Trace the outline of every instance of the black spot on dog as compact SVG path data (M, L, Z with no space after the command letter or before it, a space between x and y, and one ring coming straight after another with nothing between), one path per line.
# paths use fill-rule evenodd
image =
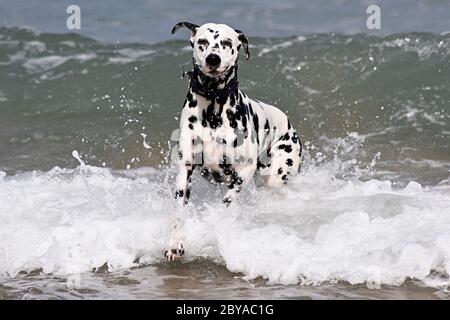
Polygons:
M282 174L283 173L283 169L281 168L278 169L278 174Z
M238 125L236 119L234 112L230 109L227 109L226 113L227 115L228 121L229 119L229 124L231 128L237 128Z
M191 116L187 119L192 123L198 122L197 121L197 117L194 115Z
M219 34L215 34L214 37L214 39L217 39L219 36Z
M187 95L187 100L189 103L189 107L192 108L196 107L197 105L197 100L195 99L194 98L190 90Z
M235 119L241 121L242 125L242 126L245 130L247 127L247 118L246 105L242 103L240 103L236 106Z
M256 135L256 139L258 144L259 144L259 134L258 136L259 130L259 121L258 116L255 112L253 115L253 122Z
M211 175L214 180L214 181L219 182L223 182L223 178L222 174L217 171L213 171L211 174Z
M192 131L194 128L191 122L188 126Z
M175 194L175 199L176 199L180 198L184 196L184 191L182 190L177 190Z
M280 137L279 141L286 141L290 139L290 137L289 133L284 134L282 137Z
M264 126L264 129L267 135L270 131L270 125L268 120L267 118Z
M205 128L207 126L206 122L208 122L211 129L215 129L223 125L223 121L219 111L219 113L214 110L214 104L212 103L205 109L207 110L203 110L202 114L203 120L202 119L202 124Z
M190 196L191 190L191 188L187 188L186 191L186 197L185 195L186 200L187 200L188 200ZM186 201L186 205L187 203L188 202Z
M266 164L258 160L257 163L257 170L262 169L260 168L265 168L267 167Z
M243 180L234 170L231 176L232 178L232 179L230 184L227 187L230 189L234 189L236 186L237 184L238 186L242 185L243 181Z
M254 115L253 108L251 103L249 103L248 106L248 110L251 116L253 116Z
M290 145L283 144L279 146L278 145L278 149L282 150L283 148L286 153L290 153L292 150L292 146Z
M294 166L293 165L293 160L289 158L286 160L286 164L290 167Z
M282 178L283 181L287 181L288 178L287 175L283 175Z
M231 52L232 55L234 55L234 49L232 49Z
M292 141L295 143L297 143L299 141L298 136L296 132L294 132L292 137Z
M189 108L195 108L197 105L197 100L193 100L189 102Z

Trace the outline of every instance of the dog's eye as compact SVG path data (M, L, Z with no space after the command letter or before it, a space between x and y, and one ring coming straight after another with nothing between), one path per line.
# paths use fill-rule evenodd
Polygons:
M209 43L209 41L205 39L200 39L197 41L198 45L208 45Z
M232 45L232 42L229 40L224 40L220 42L222 43L221 44L224 46L229 46L231 49Z

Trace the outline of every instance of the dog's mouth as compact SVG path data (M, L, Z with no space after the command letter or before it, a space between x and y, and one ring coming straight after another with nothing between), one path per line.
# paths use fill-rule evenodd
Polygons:
M218 67L211 67L207 66L203 71L207 76L211 76L214 77L218 76L223 72L220 72Z
M220 72L216 70L213 70L208 72L208 76L213 77L218 77L223 73L220 73Z
M216 67L212 67L207 65L203 68L201 68L202 72L206 75L210 77L218 77L225 73L227 70L227 68Z

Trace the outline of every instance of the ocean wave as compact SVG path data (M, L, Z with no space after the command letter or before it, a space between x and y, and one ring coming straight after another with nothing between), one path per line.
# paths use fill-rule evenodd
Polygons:
M82 62L89 61L87 60L95 59L96 55L93 53L89 54L81 54L72 56L68 56L64 57L55 55L47 56L39 58L35 58L27 59L27 61L23 63L23 67L30 73L36 73L48 71L58 67L70 60L76 60Z
M333 177L329 163L308 168L285 188L277 192L252 188L239 203L227 209L221 206L217 195L211 195L209 200L197 198L188 206L184 229L184 241L187 251L185 259L189 261L202 257L224 265L231 271L243 273L247 279L262 277L273 283L290 284L316 284L327 282L345 281L352 284L367 283L399 285L409 278L446 284L450 270L450 186L446 184L434 187L424 187L413 181L403 188L397 188L392 182L373 179L364 181L354 178L344 180ZM123 173L82 164L74 169L55 168L48 172L30 172L12 176L0 175L0 214L3 222L0 227L0 274L12 276L24 270L42 269L45 273L70 274L90 271L105 264L112 270L131 267L141 263L163 262L162 253L168 237L168 218L174 204L171 195L172 167L160 170L144 168ZM205 194L209 186L199 181L194 194Z
M191 48L186 41L168 41L155 44L133 43L104 43L74 34L48 34L13 28L0 28L0 68L0 81L7 84L0 91L3 116L0 125L17 128L2 132L9 152L1 152L0 159L3 170L49 170L56 165L63 167L75 165L69 154L72 149L78 149L88 156L91 164L101 166L104 161L111 168L135 167L137 162L131 163L131 159L141 158L140 165L159 166L172 133L178 126L178 118L186 87L186 79L180 80L181 73L191 68ZM331 149L329 143L354 131L366 139L357 160L369 163L378 151L382 154L380 165L390 163L396 159L399 167L403 158L427 159L446 162L450 153L448 103L450 96L448 45L450 35L413 32L383 36L324 34L279 38L250 38L252 57L249 61L240 61L239 85L248 95L276 106L287 113L302 140L312 142L320 152ZM426 184L437 184L445 169L414 176L414 172L408 172L407 178ZM34 139L28 129L32 127L46 137L54 137L61 143L52 150L53 157L49 157L45 139ZM139 143L142 133L146 134L152 157ZM25 147L33 156L23 160ZM15 88L27 88L24 95Z

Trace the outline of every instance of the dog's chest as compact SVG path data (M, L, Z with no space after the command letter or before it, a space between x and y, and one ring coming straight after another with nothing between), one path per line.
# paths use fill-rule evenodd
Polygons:
M250 123L248 115L237 107L229 104L219 105L210 105L205 106L199 105L197 111L198 121L192 125L194 136L195 144L194 148L201 149L203 155L204 163L210 167L214 167L224 163L233 163L247 159L254 160L257 156L258 147L255 137L256 133L251 122ZM197 152L201 150L194 150Z

